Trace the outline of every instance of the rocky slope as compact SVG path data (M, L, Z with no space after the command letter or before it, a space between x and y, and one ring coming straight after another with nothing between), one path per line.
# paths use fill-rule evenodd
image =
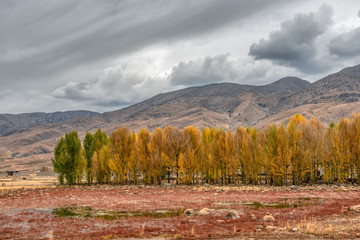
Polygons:
M343 103L350 103L359 101L360 95L360 65L355 66L346 68L337 73L332 74L321 79L313 83L302 89L296 94L291 95L281 100L279 104L280 108L277 110L289 109L298 106L308 104L313 104L333 102L340 104Z
M59 122L79 117L89 117L94 116L99 114L99 113L88 111L65 111L67 112L43 113L39 112L35 113L11 114L0 114L0 136L10 135L16 131L22 129L31 127L36 126L43 123L52 123Z

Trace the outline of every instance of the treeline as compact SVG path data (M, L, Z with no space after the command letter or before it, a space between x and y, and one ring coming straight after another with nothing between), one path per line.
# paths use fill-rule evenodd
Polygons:
M173 179L180 184L210 183L233 184L261 184L282 185L324 182L329 183L353 181L360 182L360 114L355 114L349 119L342 119L336 124L332 123L327 128L322 125L319 120L312 118L308 121L301 115L297 114L291 118L287 125L269 125L263 129L237 127L235 132L228 130L209 128L205 128L201 131L191 126L180 130L170 126L163 129L157 128L153 132L143 129L137 134L124 127L118 129L109 136L103 131L99 129L93 134L87 132L82 145L75 130L70 132L60 139L55 148L53 163L54 169L59 175L59 180L63 185L65 177L67 184L82 183L84 176L87 182L126 184L132 183L157 184Z

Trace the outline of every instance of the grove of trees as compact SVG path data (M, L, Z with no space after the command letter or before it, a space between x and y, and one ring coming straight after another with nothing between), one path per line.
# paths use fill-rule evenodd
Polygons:
M86 182L90 184L95 182L100 183L128 184L132 183L157 184L173 181L179 184L214 183L221 184L259 184L284 185L323 182L327 183L360 182L360 114L354 114L348 119L343 119L336 123L331 123L328 127L324 127L319 120L312 118L308 121L302 115L298 114L291 118L287 125L269 125L262 129L238 127L235 132L223 129L205 128L201 131L197 128L190 126L183 129L177 129L169 126L164 129L158 128L151 132L143 128L138 134L124 127L119 128L108 136L105 132L99 129L93 134L87 132L82 145L76 131L69 132L59 140L55 148L53 163L54 171L58 173L60 183L72 184Z

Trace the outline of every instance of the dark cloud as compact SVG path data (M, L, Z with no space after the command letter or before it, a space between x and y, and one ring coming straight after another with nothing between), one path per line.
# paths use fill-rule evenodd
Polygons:
M351 57L360 56L360 27L357 28L352 30L344 34L338 36L332 39L328 45L329 50L331 54L336 55L340 57Z
M249 51L249 55L254 57L256 59L267 59L277 64L294 67L303 71L312 71L314 66L313 59L316 55L317 48L315 43L317 38L325 32L332 21L333 9L327 5L322 5L317 12L306 14L298 14L291 20L283 22L280 29L270 33L268 39L262 39L257 43L252 44Z
M318 1L298 1L276 0L272 1L256 0L200 0L192 1L172 0L109 0L105 1L91 0L84 1L62 0L28 0L24 1L4 0L0 2L0 81L2 88L0 92L1 106L0 112L49 111L76 109L88 109L98 111L109 111L147 98L159 93L190 86L226 81L253 84L267 83L289 74L298 75L300 69L307 78L324 66L324 52L329 59L327 64L340 66L339 61L348 63L355 62L356 58L346 62L345 56L350 56L341 45L348 45L354 43L350 52L357 52L356 43L356 31L342 35L332 40L331 45L325 32L331 21L332 11L330 7L324 6L314 13L293 15L293 10L305 6L318 8ZM349 12L357 2L352 0L343 5L335 4L335 0L330 0L336 9L343 12ZM270 31L267 26L273 26L284 19L292 19L282 23L280 30L271 32L267 39L258 40L257 36L266 36ZM344 20L349 21L341 13L334 16L338 24ZM255 43L250 47L250 58L246 53L251 43ZM254 59L267 59L271 61L254 61ZM337 28L333 31L327 33L336 34Z
M2 51L2 57L0 57L0 78L7 79L11 81L29 79L35 80L50 77L60 72L68 71L76 67L86 65L91 66L92 63L111 59L118 56L132 52L155 43L184 39L215 30L230 22L247 17L261 8L272 3L259 0L235 0L217 1L213 0L185 1L118 1L110 0L105 2L95 1L80 1L65 0L61 1L45 1L9 2L0 12L0 47Z

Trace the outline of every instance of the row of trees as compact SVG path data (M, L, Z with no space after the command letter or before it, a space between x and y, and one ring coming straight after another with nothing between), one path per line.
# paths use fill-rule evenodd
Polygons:
M238 127L235 132L228 130L209 128L205 128L201 131L193 126L187 127L182 130L168 126L164 130L157 128L153 132L143 129L137 134L124 127L119 128L108 136L104 131L98 130L93 134L87 132L82 145L76 131L70 132L60 139L55 148L53 164L55 172L59 174L59 182L64 184L64 178L68 184L81 183L86 176L86 182L129 184L141 181L145 184L160 184L164 181L175 179L176 183L191 184L203 182L228 184L232 183L286 185L291 184L314 183L322 180L327 183L353 181L360 181L360 114L354 115L349 119L342 119L336 124L332 123L327 129L322 125L319 120L312 118L308 121L301 115L297 114L291 118L287 125L269 125L262 130Z

